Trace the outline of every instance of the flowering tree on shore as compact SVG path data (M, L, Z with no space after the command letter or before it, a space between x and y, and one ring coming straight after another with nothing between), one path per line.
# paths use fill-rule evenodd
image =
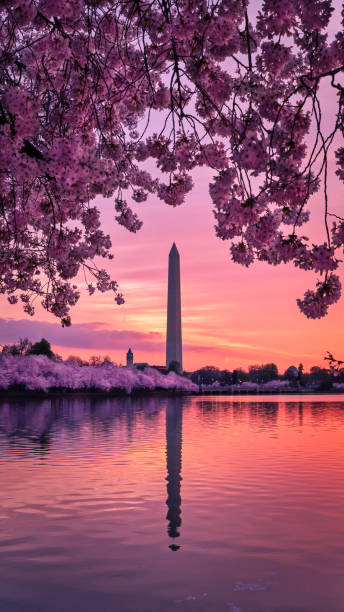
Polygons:
M169 205L179 206L192 188L192 169L206 165L214 171L209 188L219 238L230 241L231 259L248 267L256 258L276 265L286 261L321 275L314 290L308 290L298 306L309 318L323 317L342 292L336 271L344 240L344 219L331 217L327 193L329 149L343 129L343 99L344 37L342 28L330 39L329 24L333 9L331 0L262 0L257 16L247 0L2 0L0 14L0 290L14 304L20 299L27 314L34 314L34 300L39 297L44 307L69 325L69 312L80 296L72 279L83 269L88 292L113 290L117 303L124 301L114 280L95 264L95 258L112 258L110 237L101 230L99 212L92 201L98 194L111 200L116 221L134 233L141 227L141 222L126 200L142 203L153 193ZM324 208L324 242L312 245L304 234L312 195L321 189ZM319 90L324 81L333 93L337 110L330 130L325 132ZM344 146L336 149L338 179L344 180ZM155 160L156 174L147 171L146 160Z
M93 389L107 391L123 389L129 394L135 389L146 390L162 389L174 391L178 390L190 392L197 392L199 387L189 379L170 371L166 376L153 368L147 367L142 371L135 368L118 367L110 362L104 361L102 365L79 365L74 361L58 362L49 358L45 355L30 354L24 355L0 354L0 390L17 389L37 391L48 391L53 389L78 390L89 390Z

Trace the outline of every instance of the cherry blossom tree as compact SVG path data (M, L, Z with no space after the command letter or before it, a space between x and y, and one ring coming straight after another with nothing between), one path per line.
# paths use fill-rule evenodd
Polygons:
M265 0L252 4L247 0L2 0L0 10L0 290L12 304L22 300L26 312L33 315L35 298L66 325L70 324L69 312L80 296L73 279L83 270L88 292L113 290L116 302L124 301L116 283L97 263L100 258L111 258L111 240L101 227L94 198L99 195L110 200L116 221L134 233L142 224L128 203L129 197L138 205L154 194L171 206L181 205L192 188L192 170L205 165L214 171L209 188L219 238L229 241L232 260L248 267L256 258L274 265L287 262L320 275L315 288L297 302L307 317L320 318L340 296L341 288L337 270L344 241L344 219L330 216L327 188L329 151L334 146L339 180L344 180L344 147L336 144L343 131L343 99L344 36L341 28L333 35L329 25L333 11L332 0ZM324 241L313 245L304 234L313 194L320 190L324 208ZM319 92L324 82L333 94L336 110L332 126L327 132Z
M75 361L57 362L44 355L22 355L0 354L0 390L15 389L25 389L35 391L47 391L55 389L78 390L92 390L112 391L120 389L125 390L128 395L134 390L145 390L162 389L175 391L198 392L198 386L188 379L171 371L166 376L153 368L147 367L142 371L135 368L118 367L109 362L105 362L101 365L79 365Z

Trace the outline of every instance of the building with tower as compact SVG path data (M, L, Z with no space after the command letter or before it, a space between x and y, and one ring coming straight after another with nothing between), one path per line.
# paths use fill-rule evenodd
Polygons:
M131 349L130 347L126 355L126 363L127 367L133 366L133 353Z

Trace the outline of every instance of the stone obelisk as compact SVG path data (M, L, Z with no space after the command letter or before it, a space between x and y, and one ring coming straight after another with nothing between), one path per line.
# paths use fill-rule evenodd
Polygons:
M182 341L181 318L181 303L180 280L180 260L179 253L174 242L169 254L168 283L167 323L166 354L166 368L170 366L171 362L175 362L177 368L182 372Z

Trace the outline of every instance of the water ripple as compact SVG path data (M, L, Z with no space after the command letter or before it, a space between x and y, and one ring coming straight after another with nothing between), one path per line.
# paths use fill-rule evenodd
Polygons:
M148 612L178 610L213 612L228 610L232 612L282 611L342 612L344 596L344 445L344 396L233 397L96 399L85 397L0 404L0 571L0 610L6 612L62 612L95 612Z

